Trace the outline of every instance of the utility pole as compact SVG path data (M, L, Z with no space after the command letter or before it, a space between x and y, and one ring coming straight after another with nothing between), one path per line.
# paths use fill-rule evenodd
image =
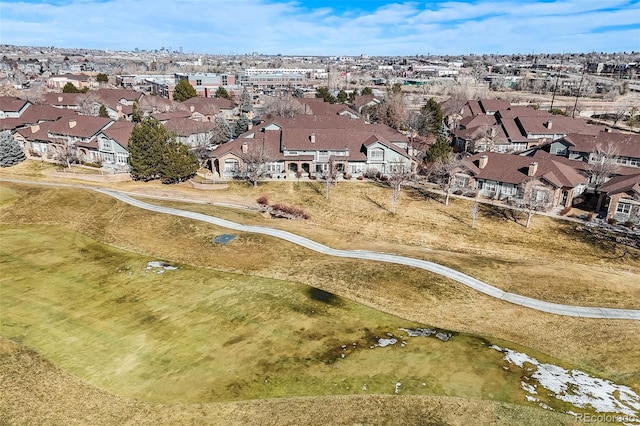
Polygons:
M553 109L553 107L557 90L558 82L560 74L560 70L559 72L556 75L556 79L553 92L552 97L551 103L549 111L550 113ZM561 70L563 63L564 56L564 52L563 51L561 58L560 65L560 69Z
M584 63L583 62L583 67L581 77L578 88L575 101L574 106L572 113L572 118L575 118L575 114L577 107L579 96L580 96L581 88L584 77L586 67Z

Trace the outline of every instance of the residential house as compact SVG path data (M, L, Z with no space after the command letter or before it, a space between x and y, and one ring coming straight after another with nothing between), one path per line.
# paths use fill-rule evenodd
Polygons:
M229 109L229 108L233 109L232 103L226 99L194 97L184 101L181 104L191 113L190 117L195 120L201 121L212 122L221 112L221 108ZM223 116L228 114L227 112Z
M535 187L536 193L545 209L571 206L575 198L587 189L587 177L579 171L572 167L569 160L560 159L540 150L532 157L490 152L480 153L472 156L464 161L464 169L455 174L453 189L462 191L475 190L481 196L493 199L502 200L516 204L521 203L525 196L525 192Z
M620 166L636 168L640 168L640 135L619 133L608 131L604 131L594 134L581 134L571 133L559 139L548 145L547 149L550 153L585 162L592 164L596 161L600 160L595 153L598 148L605 151L609 151L611 155L615 155L615 160Z
M0 119L11 118L19 118L29 107L29 106L33 104L29 101L14 97L4 96L0 96Z
M105 168L115 171L129 171L128 159L129 155L128 148L128 143L135 124L131 122L123 121L118 121L100 131L95 139L88 142L80 142L76 144L80 150L84 150L84 155L87 160L96 163L100 163Z
M348 116L351 118L360 118L359 114L346 105L342 104L333 104L326 102L320 98L298 98L295 100L303 105L304 110L303 114L320 115L343 115Z
M98 83L93 78L88 75L84 74L65 74L61 75L55 75L48 78L46 82L47 87L54 90L62 90L67 83L71 83L79 90L86 89L84 88L94 89L98 87Z
M599 196L597 208L598 211L605 210L607 220L615 219L618 223L631 223L637 225L640 223L640 172L634 174L617 176L604 183L599 189Z
M61 109L46 105L30 105L20 116L19 118L8 118L0 119L0 130L8 130L13 131L17 129L46 121L55 121L63 117L73 116L77 115L74 111Z
M77 115L79 116L62 119L51 123L47 128L47 140L50 141L49 146L47 150L49 155L54 155L57 153L62 153L70 148L76 149L79 157L82 161L87 161L94 162L98 160L95 147L86 145L96 141L95 139L99 132L111 126L114 122L108 118L87 116Z
M257 150L265 152L270 159L266 167L272 175L285 178L300 172L305 176L315 177L320 176L332 167L339 172L353 175L377 172L384 174L390 173L396 169L415 170L416 164L407 137L387 126L368 124L363 120L337 115L300 115L293 118L279 118L271 120L254 127L234 141L222 145L211 153L211 170L223 177L233 177L243 169L243 156L250 152Z
M104 88L90 92L93 96L99 108L100 105L104 105L110 118L113 120L120 120L122 119L131 121L134 103L138 102L139 103L144 95L140 92L124 89L109 89Z
M199 121L187 118L172 118L163 123L168 130L176 135L176 140L186 145L191 148L201 147L210 145L215 127L215 123L210 121Z

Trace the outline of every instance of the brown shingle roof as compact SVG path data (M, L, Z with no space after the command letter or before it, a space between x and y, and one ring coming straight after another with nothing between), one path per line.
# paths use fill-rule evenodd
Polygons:
M49 105L56 106L66 107L79 105L80 101L85 94L79 93L49 93L44 95L45 103Z
M0 96L0 110L7 112L17 112L21 110L25 105L30 103L29 101L25 100L15 97L4 96Z
M509 108L511 105L509 101L496 99L480 99L479 103L484 113L494 113L499 110Z
M202 122L193 120L188 118L173 118L163 123L167 130L177 133L175 135L187 137L194 134L211 132L215 127L215 123L206 121Z
M564 139L572 145L571 151L582 152L593 152L597 146L605 148L610 144L615 147L619 156L636 158L640 158L640 135L608 132L600 132L594 135L574 134L568 134Z
M86 116L79 115L77 116L68 118L64 118L51 123L51 127L48 129L50 134L87 138L94 136L101 130L113 122L109 118ZM75 125L72 124L75 120Z
M555 156L539 151L534 158L523 156L490 152L480 153L468 158L465 162L469 169L474 173L477 178L513 184L520 184L529 179L528 172L530 164L534 161L538 163L537 170L534 177L545 180L557 187L574 187L587 181L586 177L573 168L556 160ZM480 156L488 156L487 164L482 170L478 167Z
M605 193L609 195L613 195L619 193L630 192L634 192L640 196L640 172L631 175L617 176L612 178L604 184L600 186L599 191Z
M121 121L117 121L107 128L102 131L106 136L114 140L123 147L126 148L132 132L135 124L131 122Z
M524 132L524 134L546 135L559 134L567 134L574 133L595 135L604 129L604 126L597 126L588 124L583 118L574 118L557 115L551 117L537 116L519 116L515 119ZM552 124L549 129L549 122Z

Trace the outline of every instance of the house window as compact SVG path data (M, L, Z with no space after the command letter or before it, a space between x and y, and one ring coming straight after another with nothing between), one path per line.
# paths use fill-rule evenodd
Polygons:
M496 183L492 181L488 182L487 182L485 186L485 190L488 192L495 192L496 190Z
M200 79L196 80L196 84L197 86L201 86L202 84L202 80L198 80Z
M625 215L629 215L631 211L631 204L629 204L618 202L616 210L616 214L617 213Z
M514 186L510 185L505 185L507 186L503 186L501 191L502 193L503 194L509 196L509 195L513 195L516 193L516 189Z
M383 161L384 159L384 151L381 149L373 149L372 151L371 149L370 157L372 161Z
M456 176L455 179L455 186L459 187L464 188L468 186L469 179L467 177L463 176Z
M566 147L562 146L558 147L556 147L556 155L560 155L565 156L567 155L567 151Z
M224 165L224 176L227 177L232 177L238 170L238 164L237 160L225 160Z

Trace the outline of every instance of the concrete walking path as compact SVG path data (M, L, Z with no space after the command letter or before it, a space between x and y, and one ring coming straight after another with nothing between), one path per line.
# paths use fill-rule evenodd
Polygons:
M467 286L486 295L511 303L539 311L559 315L586 318L640 320L640 310L599 307L586 307L552 303L504 291L456 270L428 261L392 254L359 250L348 250L334 249L307 238L289 232L267 227L241 224L204 214L150 204L139 200L119 191L83 185L65 184L4 179L0 179L17 183L70 187L93 190L117 199L123 202L139 208L155 212L193 219L236 231L261 234L275 237L323 254L336 257L375 261L409 266L418 268L441 275Z
M458 271L432 262L393 254L356 250L344 250L331 248L312 240L289 232L267 227L240 224L230 221L203 214L150 204L136 199L117 191L101 189L94 190L110 196L128 204L151 211L183 217L208 223L236 231L261 234L270 236L284 240L323 254L337 257L367 260L404 265L423 269L444 276L474 289L489 296L518 305L544 312L560 315L588 318L611 319L625 319L640 320L640 310L574 306L547 302L507 292Z

